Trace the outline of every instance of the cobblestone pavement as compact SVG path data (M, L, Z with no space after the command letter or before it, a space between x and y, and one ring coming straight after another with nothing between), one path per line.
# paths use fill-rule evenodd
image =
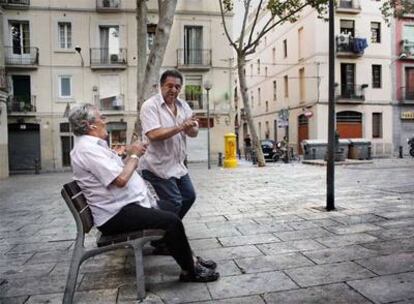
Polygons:
M227 304L302 303L414 303L414 159L386 159L367 164L335 167L336 183L335 187L337 211L325 212L326 167L305 165L298 163L285 164L281 163L269 164L264 168L257 168L243 161L238 169L226 170L214 167L208 172L206 164L191 164L190 169L198 194L197 201L185 220L186 229L195 253L218 261L221 278L213 283L179 283L177 278L180 270L171 257L150 255L147 247L145 259L146 285L149 293L145 303L213 303ZM0 303L61 303L76 227L69 211L60 196L60 186L70 180L70 172L38 175L14 176L0 182ZM135 287L134 264L131 252L120 250L90 259L82 265L74 303L134 303Z

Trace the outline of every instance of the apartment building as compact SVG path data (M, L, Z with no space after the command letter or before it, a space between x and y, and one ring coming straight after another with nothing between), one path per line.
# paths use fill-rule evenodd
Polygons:
M136 65L137 59L135 1L121 0L0 0L3 8L3 38L8 89L8 151L10 172L38 169L46 170L59 170L70 165L69 153L74 142L67 121L67 113L75 104L86 102L95 103L108 118L109 142L111 146L122 145L128 142L131 137L136 116ZM212 142L211 156L223 151L223 135L232 130L234 111L230 104L232 77L231 68L228 63L233 54L223 34L218 4L214 1L179 0L174 22L162 68L178 68L184 75L184 86L180 97L187 100L200 120L201 129L198 138L189 141L189 161L207 159L207 143L206 92L202 85L208 78L212 83L209 101L211 116L210 122ZM152 47L158 17L156 1L149 1L148 30L148 49Z
M414 15L406 15L401 19L393 21L393 42L394 46L392 50L393 54L392 75L394 79L392 83L396 85L393 87L394 113L394 141L395 153L399 152L399 146L403 147L403 153L407 155L409 151L406 139L414 136Z
M260 139L281 140L284 136L288 136L289 144L301 154L301 141L305 139L327 139L328 131L328 52L329 48L328 29L328 22L320 19L315 11L310 8L304 8L297 22L284 24L269 32L261 41L256 53L250 57L246 69L250 102ZM392 139L393 133L390 65L391 61L391 39L390 30L385 23L380 11L381 1L340 0L337 4L335 16L336 50L335 70L336 92L336 127L341 138L365 138L371 141L373 156L391 155L392 151ZM241 121L241 137L248 132L246 122ZM261 22L266 21L266 13L262 13Z

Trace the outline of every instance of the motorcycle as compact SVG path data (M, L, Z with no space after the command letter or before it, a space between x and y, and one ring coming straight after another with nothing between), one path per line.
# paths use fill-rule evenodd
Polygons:
M409 153L413 158L414 156L414 137L412 137L408 139L407 138L407 142L410 147L409 152Z
M286 164L289 160L288 159L288 150L286 144L281 143L283 142L279 142L274 146L272 159L275 163L276 162L280 159L282 159Z

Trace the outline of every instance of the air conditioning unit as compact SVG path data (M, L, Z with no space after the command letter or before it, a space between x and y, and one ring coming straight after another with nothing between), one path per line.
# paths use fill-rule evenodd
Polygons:
M341 33L338 38L338 43L341 45L349 44L350 40L350 33Z
M118 54L112 54L111 53L110 58L111 63L117 63L119 62L119 58Z

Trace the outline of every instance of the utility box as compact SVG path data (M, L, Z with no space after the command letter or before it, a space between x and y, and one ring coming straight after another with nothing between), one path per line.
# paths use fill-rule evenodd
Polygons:
M322 159L323 160L325 156L327 149L327 142L324 140L310 139L306 139L301 142L304 154L303 156L304 160Z
M360 138L362 139L356 138L358 139L350 139L349 152L349 158L352 159L364 160L371 159L371 143L369 140Z

